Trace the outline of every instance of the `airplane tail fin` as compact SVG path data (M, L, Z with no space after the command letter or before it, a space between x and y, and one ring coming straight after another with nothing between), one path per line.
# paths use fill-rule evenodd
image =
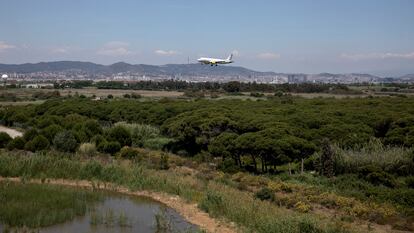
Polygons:
M230 54L228 58L225 60L231 61L233 57L233 54Z

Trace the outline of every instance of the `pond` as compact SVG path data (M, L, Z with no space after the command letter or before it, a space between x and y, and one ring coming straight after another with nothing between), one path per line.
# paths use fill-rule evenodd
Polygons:
M181 233L194 232L199 232L199 227L189 223L173 209L169 208L163 204L148 198L118 194L110 192L100 192L99 197L99 201L93 202L82 215L78 215L57 224L28 229L36 230L34 232L50 233L55 232L67 233L88 232L121 232L126 233L133 232L150 233L173 232ZM0 232L14 231L16 229L22 229L22 226L7 226L4 222L0 224ZM0 193L0 199L7 199L7 194ZM12 206L20 205L16 200L9 200L16 203ZM13 186L4 186L3 184L2 188L13 188ZM6 219L0 216L0 220ZM10 212L16 211L11 208ZM39 211L43 211L40 206Z

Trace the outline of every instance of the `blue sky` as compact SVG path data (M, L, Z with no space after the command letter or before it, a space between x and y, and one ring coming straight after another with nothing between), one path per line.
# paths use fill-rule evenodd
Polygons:
M192 62L200 56L226 57L231 52L235 53L236 65L263 71L316 73L323 72L349 73L354 72L365 72L381 75L400 75L414 72L414 0L301 0L291 1L263 0L251 1L229 0L190 1L180 0L153 0L149 1L129 0L0 0L0 63L18 63L63 60L73 60L90 61L105 64L123 61L135 64L141 63L150 64L187 63L188 56Z

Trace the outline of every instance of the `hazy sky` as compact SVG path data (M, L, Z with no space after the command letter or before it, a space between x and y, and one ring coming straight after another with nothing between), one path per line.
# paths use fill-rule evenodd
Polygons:
M399 75L407 73L414 73L414 0L258 0L254 1L228 0L189 1L179 0L47 0L0 0L0 63L18 63L63 60L77 60L108 64L120 61L136 64L141 63L150 64L187 63L188 56L193 63L200 56L227 57L230 52L235 53L236 65L263 71L316 73L323 72L336 72L340 73L365 72L382 75Z

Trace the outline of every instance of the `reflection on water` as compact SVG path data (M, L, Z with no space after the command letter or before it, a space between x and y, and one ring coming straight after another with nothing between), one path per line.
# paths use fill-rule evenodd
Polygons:
M199 229L195 226L185 221L176 211L148 198L127 196L123 195L111 194L105 197L104 201L100 203L92 210L84 216L78 217L65 223L39 229L39 232L46 233L56 233L54 232L65 233L102 232L102 233L117 232L128 233L132 232L149 233L174 232L194 232ZM0 232L3 232L2 226L0 224Z

